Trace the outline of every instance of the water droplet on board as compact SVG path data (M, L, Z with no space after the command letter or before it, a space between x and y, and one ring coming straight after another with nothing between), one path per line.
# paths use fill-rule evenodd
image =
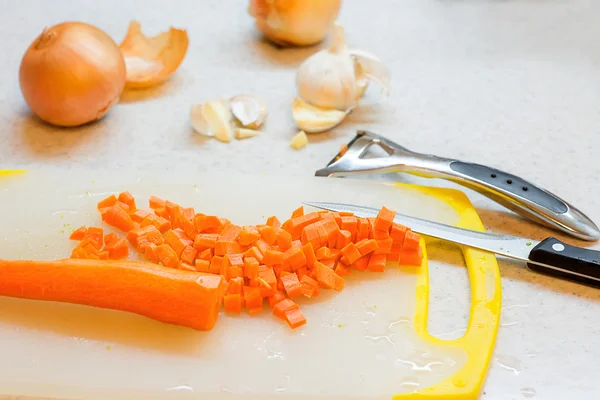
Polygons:
M513 356L509 355L498 355L496 359L497 363L503 368L511 372L515 375L519 375L521 371L521 363L519 359Z
M392 339L392 337L395 335L391 334L389 335L381 335L375 336L365 335L365 339L366 339L370 340L374 342L385 341L394 346L395 344Z
M523 396L527 398L531 398L536 396L536 392L535 389L531 388L522 388L521 391L520 391Z
M453 381L452 381L455 386L461 388L465 387L467 384L467 380L462 378L454 378Z
M390 322L388 326L388 330L392 330L398 325L404 325L404 324L408 325L410 324L410 320L409 319L404 317L401 317L391 321Z
M530 358L534 358L538 356L538 353L537 352L532 350L533 351L530 351L525 355Z

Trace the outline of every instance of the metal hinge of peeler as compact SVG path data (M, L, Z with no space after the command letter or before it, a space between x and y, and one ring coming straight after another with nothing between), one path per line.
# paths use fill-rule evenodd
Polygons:
M335 156L326 167L317 171L315 176L338 176L374 172L380 173L395 172L410 172L427 177L447 179L476 191L524 217L583 240L594 241L600 239L600 230L586 215L559 197L519 177L487 166L413 152L383 137L367 131L358 131L356 137L349 142L346 151ZM382 156L366 156L375 145L386 153Z

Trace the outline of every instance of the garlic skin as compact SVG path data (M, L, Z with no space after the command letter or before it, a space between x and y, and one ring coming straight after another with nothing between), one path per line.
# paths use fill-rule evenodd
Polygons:
M241 123L244 128L257 129L261 127L265 121L268 113L266 104L257 97L249 95L239 95L230 99L229 101L232 113L237 120Z
M354 61L347 48L344 39L344 30L342 26L336 23L333 28L332 41L330 48L318 52L306 59L300 66L296 75L296 85L299 97L311 105L319 108L345 111L351 109L356 105L358 98Z
M364 86L364 90L362 88L361 97L368 84L368 81L372 81L380 85L389 97L390 91L390 87L391 73L388 67L376 56L365 51L353 49L349 51L355 63L357 85L361 88Z
M341 0L250 0L248 11L256 20L256 26L268 39L282 46L306 46L315 44L320 42L326 37L339 13L341 6Z

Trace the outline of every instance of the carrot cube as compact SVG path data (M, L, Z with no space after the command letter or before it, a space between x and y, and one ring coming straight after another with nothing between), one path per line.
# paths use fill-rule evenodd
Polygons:
M273 314L277 316L277 317L281 319L285 319L285 313L289 310L294 309L299 307L296 303L291 300L286 298L279 302L273 306Z
M382 254L372 254L369 260L368 266L368 270L374 272L384 272L386 264L386 255Z
M300 308L293 308L285 311L284 313L286 321L291 328L294 329L306 324L306 319Z
M277 245L281 251L285 251L291 247L292 239L292 235L283 229L279 228L276 232L277 236Z
M343 278L338 275L330 268L320 262L316 262L315 265L317 277L317 281L326 289L333 289L337 291L343 290L344 286L344 282Z
M191 265L194 264L195 259L197 254L197 250L193 247L188 245L184 249L181 255L181 261Z
M110 196L100 201L97 206L98 209L101 209L114 206L117 202L118 200L116 196L117 195L111 194Z
M116 205L114 205L109 207L101 209L102 219L104 222L121 230L127 232L134 228L134 223L129 214L122 208Z
M305 275L301 278L300 282L302 287L302 294L307 297L310 298L314 296L314 295L318 293L319 286L318 282L309 276Z
M72 240L83 240L85 236L87 231L87 227L86 226L82 226L71 233L70 238Z
M338 234L338 236L335 247L338 249L341 249L351 242L352 238L352 235L349 231L345 230L341 230Z
M361 254L354 243L350 242L345 247L341 249L341 252L344 257L346 257L348 264L352 264L362 256Z
M369 261L371 256L367 255L361 257L349 266L352 268L358 271L363 271L367 270Z
M389 238L382 240L377 240L378 248L372 253L375 254L386 254L390 253L392 248L393 240L390 236Z
M271 265L282 264L284 260L284 253L283 253L279 251L271 250L267 250L264 254L263 259L263 263L266 265Z
M420 235L417 234L412 231L407 231L406 234L403 245L403 250L410 251L416 251L419 249L420 245Z
M281 225L281 223L276 216L272 216L267 219L266 224L272 227L277 230Z
M195 269L199 272L210 273L210 261L203 259L196 259L195 262Z
M244 252L244 257L251 257L255 258L260 264L263 260L263 256L260 250L255 245Z
M276 293L268 297L270 307L274 307L276 304L280 302L286 298L285 294L281 291L277 291Z
M156 196L150 196L149 201L149 207L152 209L160 208L161 207L165 207L166 203L166 201Z
M216 216L195 215L194 219L194 223L198 232L202 233L207 230L213 228L218 228L222 227L221 220Z
M260 307L262 309L263 297L261 294L260 288L256 287L252 287L244 286L243 288L243 292L245 303L245 305L248 310Z
M221 255L240 253L241 249L240 245L236 242L232 241L222 241L216 240L215 247L214 251L215 255L223 256Z
M225 311L233 313L240 313L242 308L242 298L240 294L228 294L224 296L223 301Z
M302 248L302 252L303 252L306 259L307 264L309 268L313 268L314 265L317 260L316 257L312 243L306 243Z
M417 250L408 250L404 249L400 252L399 257L399 261L401 265L421 266L422 262L422 251L420 246Z
M221 256L214 256L211 260L210 265L209 272L213 274L218 274L220 273L223 261L223 257Z
M214 249L217 240L218 234L197 234L195 237L193 247L200 251L209 248Z
M255 243L261 237L258 230L255 226L244 226L240 232L238 240L239 244L245 246L251 245Z
M276 231L275 230L272 226L266 225L258 225L257 228L262 238L267 244L272 246L276 243L277 239Z
M374 251L378 248L378 244L376 240L374 239L364 239L357 243L356 242L356 247L362 256L363 256L370 253Z
M288 296L292 299L302 294L302 287L299 280L297 275L293 273L283 276L280 278L283 284L285 290Z
M283 253L283 263L289 264L293 270L296 270L303 267L307 264L307 259L305 254L301 248L291 247Z
M257 259L253 257L244 257L244 276L245 276L250 279L258 278L259 263Z
M350 274L350 269L341 263L336 266L335 271L336 274L342 277Z
M396 214L396 212L386 208L384 205L379 212L375 220L374 226L376 230L389 232Z
M330 249L326 247L322 247L318 249L315 254L316 255L316 259L320 261L324 259L332 258Z

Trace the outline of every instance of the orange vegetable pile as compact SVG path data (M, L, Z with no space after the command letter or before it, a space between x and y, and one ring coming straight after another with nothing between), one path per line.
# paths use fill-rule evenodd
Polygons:
M274 315L287 322L292 329L306 324L306 319L295 300L299 296L316 297L321 289L341 291L344 287L344 277L354 271L383 272L387 261L419 266L422 258L419 235L404 226L394 223L395 212L383 207L376 218L358 218L350 213L316 212L305 214L302 207L295 210L290 218L282 224L275 216L268 218L265 224L244 226L235 225L225 218L198 213L192 208L184 208L172 202L153 196L149 200L150 210L138 209L131 193L125 192L118 196L112 195L98 203L98 207L104 222L126 233L126 238L120 238L114 233L103 234L103 229L95 227L82 227L73 232L70 238L81 242L72 252L71 258L96 259L119 259L129 256L129 243L146 260L171 268L223 276L226 283L222 301L225 312L240 313L245 308L250 315L261 313L266 298Z

